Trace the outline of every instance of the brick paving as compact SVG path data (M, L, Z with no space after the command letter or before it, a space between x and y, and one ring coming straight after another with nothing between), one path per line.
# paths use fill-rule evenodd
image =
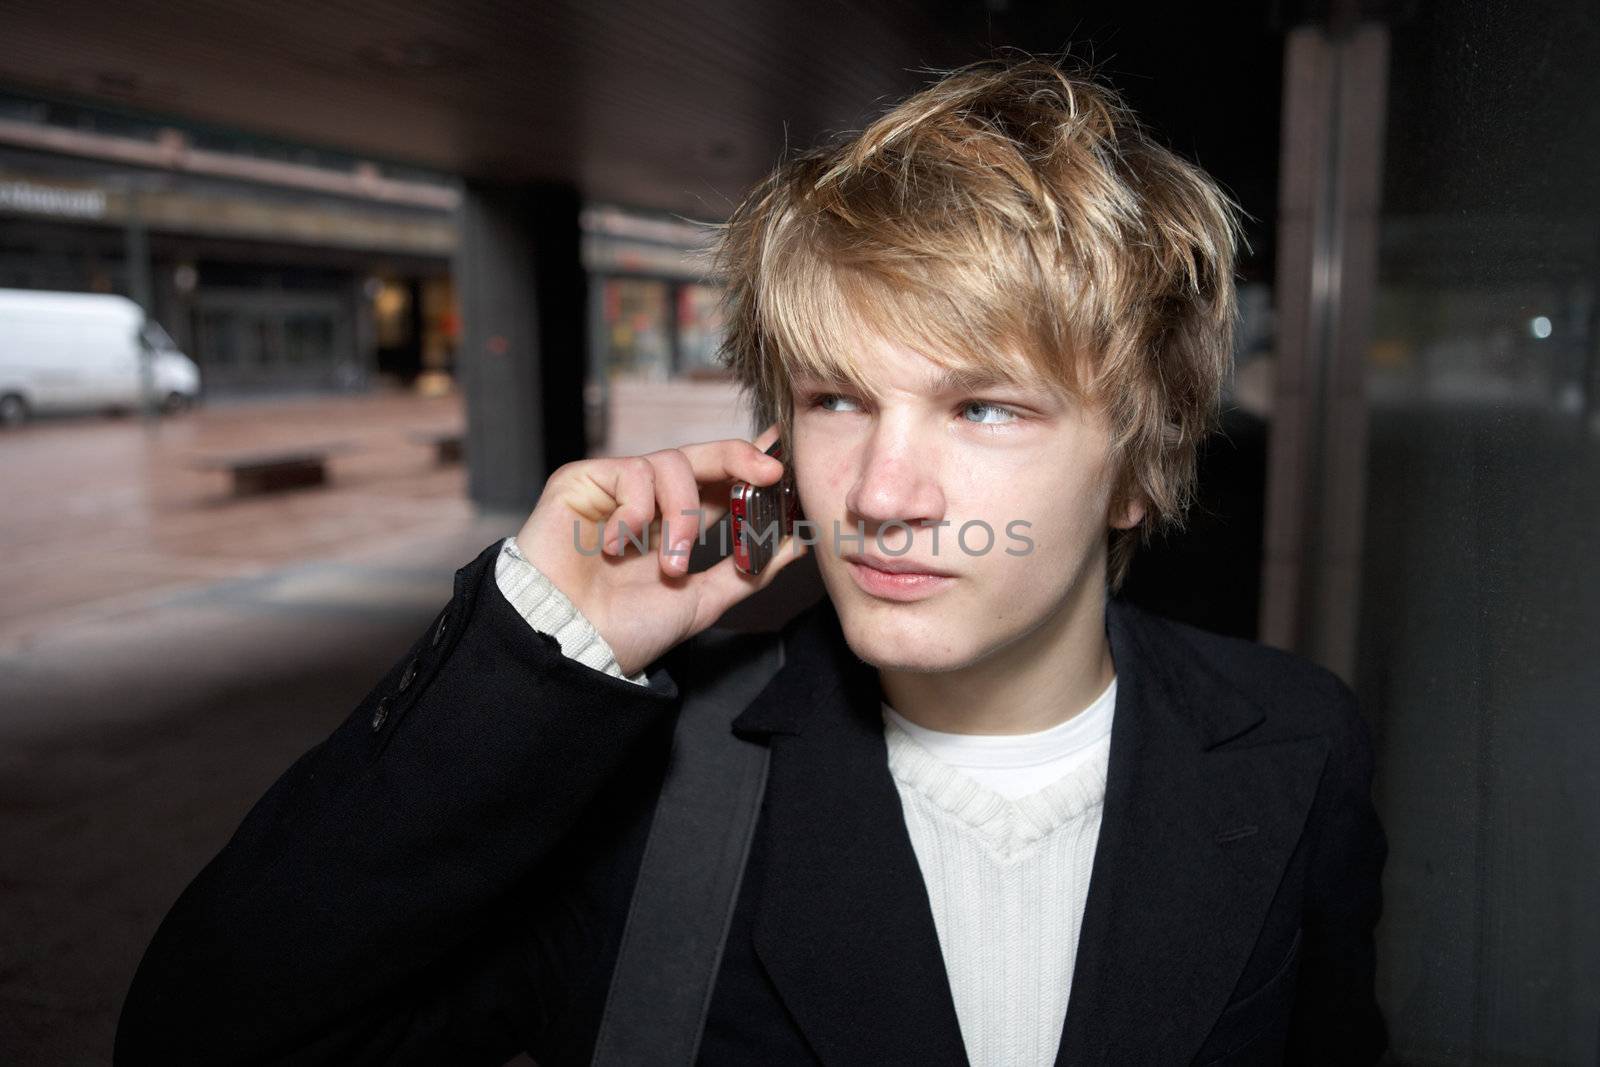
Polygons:
M347 397L315 397L208 406L148 427L133 417L41 421L0 436L0 636L0 649L15 647L56 627L146 604L163 594L222 580L257 576L310 559L359 561L411 540L447 535L475 521L467 498L465 466L437 466L432 448L412 435L465 425L460 397L427 398L395 393ZM619 383L613 390L612 438L605 452L629 455L690 441L738 435L746 428L735 391L719 383ZM309 446L346 441L355 448L329 457L327 485L254 497L234 497L227 472L192 469L191 462L204 457Z
M0 435L0 589L0 648L14 647L59 626L147 602L154 595L222 580L258 575L306 559L359 557L375 538L399 540L457 529L472 522L463 466L436 466L429 446L408 440L407 431L461 427L463 418L459 397L423 398L401 393L213 405L148 426L135 417L44 420ZM227 472L190 469L190 461L210 455L311 445L334 440L350 441L357 447L329 459L329 485L251 498L235 498Z

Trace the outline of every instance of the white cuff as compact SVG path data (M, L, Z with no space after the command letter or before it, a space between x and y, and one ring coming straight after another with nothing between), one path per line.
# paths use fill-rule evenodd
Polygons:
M593 625L557 587L520 552L514 536L504 539L496 564L496 581L504 597L535 630L555 637L565 656L603 673L641 685L649 685L644 670L630 677L624 674L611 648Z

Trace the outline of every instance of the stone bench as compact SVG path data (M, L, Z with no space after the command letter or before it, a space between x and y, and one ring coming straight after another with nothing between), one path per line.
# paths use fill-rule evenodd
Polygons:
M353 446L345 441L282 450L200 456L191 460L188 465L193 468L207 470L225 470L231 473L234 493L240 496L271 492L325 483L327 479L327 461L330 455L351 450Z
M460 463L464 456L464 430L444 430L442 431L414 431L408 434L409 439L416 443L429 445L434 449L436 461L441 465Z

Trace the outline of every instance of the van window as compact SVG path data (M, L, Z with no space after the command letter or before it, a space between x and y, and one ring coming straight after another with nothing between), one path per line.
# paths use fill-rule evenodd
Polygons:
M157 352L164 351L176 351L176 345L162 327L156 321L149 320L143 326L140 333L140 341L145 347Z

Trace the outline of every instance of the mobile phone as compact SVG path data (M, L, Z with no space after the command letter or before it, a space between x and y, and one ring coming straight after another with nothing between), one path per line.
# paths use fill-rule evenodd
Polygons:
M792 533L799 511L799 503L789 466L786 461L782 479L770 486L756 486L740 481L734 483L730 495L730 517L735 565L741 572L758 576L771 561L782 538ZM766 450L766 454L781 461L785 459L780 438Z

